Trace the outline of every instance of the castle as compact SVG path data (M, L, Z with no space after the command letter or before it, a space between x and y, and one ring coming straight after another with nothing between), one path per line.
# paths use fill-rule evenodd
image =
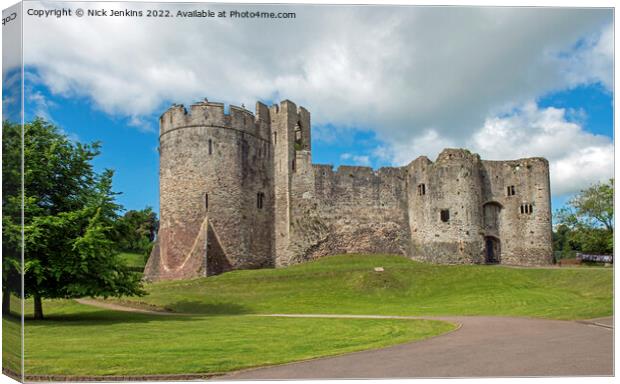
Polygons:
M279 267L340 253L399 253L415 260L437 263L494 263L518 265L539 265L552 263L551 211L548 161L543 158L531 158L508 161L486 161L465 149L444 149L434 163L423 155L404 167L385 167L375 171L371 167L341 166L335 171L331 165L313 164L311 160L311 135L310 112L288 100L269 107L257 102L256 113L231 105L227 114L223 104L204 101L191 105L189 112L183 105L174 105L160 117L160 225L157 242L145 268L145 278L149 280L182 279L218 274L233 269Z

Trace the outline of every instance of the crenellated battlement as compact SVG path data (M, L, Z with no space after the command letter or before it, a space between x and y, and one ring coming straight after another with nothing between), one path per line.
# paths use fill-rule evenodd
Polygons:
M228 112L224 103L214 102L210 102L206 100L189 105L189 109L181 104L174 104L165 112L160 116L160 135L177 129L201 126L236 130L240 132L247 133L261 138L265 140L269 140L269 110L263 103L257 103L257 108L256 115L245 108L234 105L229 105Z

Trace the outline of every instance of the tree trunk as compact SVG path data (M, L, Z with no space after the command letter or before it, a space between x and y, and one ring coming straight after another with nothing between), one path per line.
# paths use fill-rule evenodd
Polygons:
M37 320L41 320L43 319L43 315L42 300L40 296L35 294L34 299L34 319Z
M2 304L2 313L5 317L6 316L10 315L10 292L8 289L4 289L3 291Z

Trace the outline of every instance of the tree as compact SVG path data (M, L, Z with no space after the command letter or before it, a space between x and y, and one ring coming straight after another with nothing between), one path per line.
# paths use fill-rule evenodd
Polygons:
M24 263L23 267L25 296L34 298L35 319L43 319L42 298L70 298L88 296L116 296L144 294L138 275L129 271L118 258L112 239L113 233L112 229L120 206L114 200L116 193L112 192L112 170L105 170L99 174L94 171L91 162L99 153L100 146L97 142L85 145L71 142L57 127L39 118L24 126L23 154L24 158ZM9 196L6 201L10 212L19 211L15 206L19 199ZM8 217L11 228L17 226L12 217ZM16 148L2 148L9 151L20 151Z
M157 216L150 206L142 210L129 210L123 216L118 219L116 224L117 242L120 249L124 251L140 253L146 255L150 253L158 226Z
M2 213L3 217L2 234L2 292L3 296L2 305L2 313L8 315L10 311L10 298L11 294L22 297L21 286L21 212L21 142L21 125L4 121L3 125L2 154Z
M568 207L556 211L556 221L561 225L557 228L563 228L563 235L572 249L590 253L613 253L613 220L614 216L613 205L614 179L610 179L607 183L598 183L581 192L568 202Z

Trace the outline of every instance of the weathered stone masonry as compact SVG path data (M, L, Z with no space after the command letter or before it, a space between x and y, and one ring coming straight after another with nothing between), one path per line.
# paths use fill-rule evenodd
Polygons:
M160 117L160 225L158 240L145 269L145 277L151 280L180 279L217 274L228 270L284 266L338 253L397 253L419 260L438 263L496 263L520 265L538 265L552 263L551 215L548 162L541 157L508 161L486 161L464 149L445 149L434 162L422 155L405 167L385 167L375 171L368 167L341 166L335 171L331 165L311 164L310 112L287 100L270 107L258 102L255 115L245 109L233 106L225 113L224 104L205 101L189 107L174 105Z

